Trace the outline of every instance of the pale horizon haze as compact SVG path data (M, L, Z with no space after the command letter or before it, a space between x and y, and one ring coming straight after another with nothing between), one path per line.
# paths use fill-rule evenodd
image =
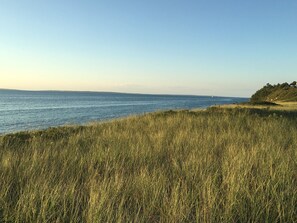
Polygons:
M87 1L53 0L40 1L34 0L2 0L0 6L0 88L10 89L41 90L105 91L137 93L207 95L248 97L268 82L273 84L297 80L297 1L252 0L248 1L228 0L210 0L184 1L172 0L116 1L112 0L106 1L85 0Z

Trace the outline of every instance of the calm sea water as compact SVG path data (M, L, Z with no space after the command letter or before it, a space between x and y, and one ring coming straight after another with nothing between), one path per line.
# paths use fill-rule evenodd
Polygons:
M162 95L151 95L129 94L109 93L87 92L43 92L0 90L0 134L14 132L24 130L41 129L49 127L70 124L80 124L98 120L104 120L127 116L133 114L141 114L158 110L181 109L204 108L216 104L222 104L247 101L246 98L215 97L201 96L184 96Z

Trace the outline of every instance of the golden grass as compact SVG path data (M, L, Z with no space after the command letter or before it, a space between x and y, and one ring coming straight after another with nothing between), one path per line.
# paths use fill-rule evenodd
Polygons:
M278 101L280 102L274 102L278 105L272 106L262 105L258 105L240 104L234 104L216 105L212 107L223 108L240 108L257 109L268 109L274 111L297 111L297 102L284 102Z
M151 113L147 115L87 126L66 127L54 128L42 131L16 133L0 137L0 222L297 222L297 124L296 113L287 111L276 113L270 111L237 109L229 110L212 108L208 110L196 112L187 111Z

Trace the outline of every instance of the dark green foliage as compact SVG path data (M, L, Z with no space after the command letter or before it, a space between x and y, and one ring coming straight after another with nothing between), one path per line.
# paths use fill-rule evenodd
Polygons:
M297 90L296 81L295 81L290 84L287 83L287 82L280 84L275 85L267 84L262 88L255 93L251 98L251 102L262 102L267 101L265 102L284 101L297 101Z

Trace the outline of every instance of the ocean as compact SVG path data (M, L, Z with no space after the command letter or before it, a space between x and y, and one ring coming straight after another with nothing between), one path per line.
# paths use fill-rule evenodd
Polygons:
M6 90L0 90L0 134L10 133L19 131L28 130L42 129L56 126L74 124L83 124L95 121L106 120L138 114L142 114L155 111L175 109L182 109L205 108L213 105L226 104L238 102L244 102L248 100L247 98L226 97L198 96L170 95L129 94L98 92L71 92L49 91L28 91Z

